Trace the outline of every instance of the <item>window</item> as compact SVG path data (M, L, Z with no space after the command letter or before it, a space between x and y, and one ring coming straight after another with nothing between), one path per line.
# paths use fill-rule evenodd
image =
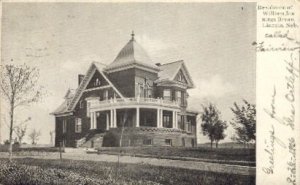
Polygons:
M89 102L87 102L87 107L86 114L87 112L87 117L90 117L90 109L91 103Z
M167 100L171 100L171 90L169 89L165 89L163 92L163 99Z
M103 98L104 100L108 100L108 90L104 90L103 94Z
M191 126L191 122L190 119L187 123L187 131L190 132L192 131Z
M163 115L163 127L167 128L171 128L172 126L171 120L171 116L169 115Z
M195 147L196 145L195 139L191 139L191 143L192 147Z
M84 103L83 100L80 100L79 105L80 108L83 108L84 107Z
M177 80L180 82L186 82L185 78L182 71L180 71L177 76Z
M65 119L63 119L63 133L66 133L67 131L67 120Z
M172 146L172 139L165 139L165 144L169 146Z
M139 88L139 97L144 97L144 89L143 85L140 85Z
M76 118L75 121L75 132L77 133L81 133L82 129L82 123L81 118Z
M143 145L152 145L152 139L144 139L143 141Z
M191 128L191 132L194 134L196 134L196 129L194 125L192 125Z
M184 130L184 116L181 115L178 120L178 128L182 130Z
M176 101L180 103L182 102L182 92L180 91L176 91Z
M100 78L96 78L95 83L94 81L94 86L100 86L101 84L100 80L98 79Z

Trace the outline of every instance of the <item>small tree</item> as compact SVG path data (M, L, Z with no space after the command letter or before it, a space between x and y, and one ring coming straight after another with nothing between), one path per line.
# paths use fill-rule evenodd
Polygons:
M203 106L203 111L201 115L201 119L202 121L201 126L203 134L203 135L207 135L211 142L211 147L212 149L213 142L216 141L216 147L218 146L218 142L223 139L225 138L224 132L227 127L226 122L221 120L220 117L220 113L218 109L212 104L210 103L207 107Z
M12 143L13 138L12 138L14 127L14 123L15 109L20 106L27 105L31 103L36 102L40 99L41 95L41 88L37 84L39 76L39 71L35 68L31 68L25 64L17 66L10 64L6 64L8 65L1 66L1 85L0 83L2 97L8 102L9 108L10 125L9 128L9 142L10 140L9 149L9 158L11 161L12 155Z
M235 101L234 103L234 107L232 108L231 109L234 114L235 117L234 117L232 122L230 122L233 127L236 131L236 136L233 138L240 143L243 143L245 146L252 141L254 141L255 143L256 137L255 138L256 130L256 109L255 104L251 104L247 101L243 99L244 105L239 106Z
M33 129L29 135L29 137L31 140L33 145L36 145L38 140L39 140L40 135L41 137L41 132L36 130L37 129Z
M14 128L14 131L17 137L18 142L19 142L21 146L22 142L22 141L25 135L27 130L27 126L26 122L30 121L31 119L29 116L27 119L18 125Z
M14 132L16 133L17 139L20 144L22 144L22 141L26 133L27 129L27 125L26 124L24 125L17 125L19 126L15 127Z
M227 123L224 121L219 120L215 125L215 135L214 133L215 137L214 135L215 140L216 148L218 148L218 144L220 140L223 140L226 136L224 132L227 128Z
M117 167L117 177L119 177L120 165L120 156L122 151L123 135L125 127L125 123L127 122L128 116L128 110L126 110L124 114L123 120L121 120L121 127L122 125L121 131L121 135L119 141L119 146L120 148L118 156Z
M51 146L53 146L53 142L54 134L55 132L53 130L49 132L50 136L50 142Z

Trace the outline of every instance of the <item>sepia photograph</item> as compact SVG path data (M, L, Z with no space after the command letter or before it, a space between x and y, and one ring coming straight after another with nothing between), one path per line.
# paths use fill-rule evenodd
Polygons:
M175 185L256 185L256 96L257 6L255 2L183 3L112 3L96 2L90 3L42 2L3 2L1 22L1 67L0 163L0 184L9 185L77 184L82 185L106 184Z

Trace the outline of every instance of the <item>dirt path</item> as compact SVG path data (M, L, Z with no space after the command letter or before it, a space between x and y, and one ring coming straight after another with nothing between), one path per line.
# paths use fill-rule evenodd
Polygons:
M157 166L174 167L180 168L197 170L218 172L235 174L246 175L255 175L256 168L254 167L242 166L236 165L222 164L205 162L191 161L172 160L168 159L146 158L142 157L122 156L120 158L120 162L123 163L144 164L148 164ZM63 159L81 160L96 161L115 162L119 161L118 160L118 156L114 155L100 154L96 154L74 153L63 153ZM27 157L41 159L59 159L59 153L53 153L49 155L26 156L26 155L19 156L15 156L15 158L25 158ZM0 157L3 158L7 157L7 155L0 154Z

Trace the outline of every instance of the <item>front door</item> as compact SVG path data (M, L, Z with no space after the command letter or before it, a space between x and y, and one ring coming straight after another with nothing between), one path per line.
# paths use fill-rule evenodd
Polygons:
M98 113L99 115L97 117L97 128L98 130L102 130L105 131L106 129L106 118L107 120L106 113L104 112Z

